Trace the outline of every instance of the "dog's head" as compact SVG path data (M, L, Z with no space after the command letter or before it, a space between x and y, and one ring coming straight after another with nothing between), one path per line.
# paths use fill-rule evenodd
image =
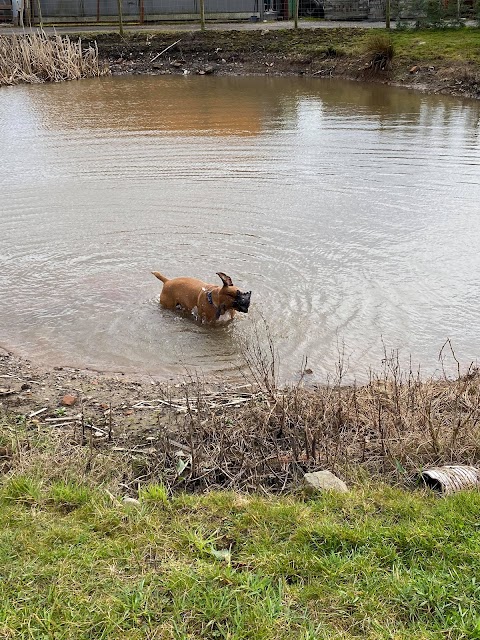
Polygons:
M224 305L225 309L232 308L243 313L247 313L249 308L251 295L251 291L247 292L242 292L238 287L234 286L230 277L221 272L217 272L217 275L221 278L223 285L219 292L219 297L220 305Z

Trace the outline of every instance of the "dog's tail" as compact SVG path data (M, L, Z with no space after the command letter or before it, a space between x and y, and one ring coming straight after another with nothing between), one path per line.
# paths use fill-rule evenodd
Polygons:
M163 275L156 271L152 272L153 275L164 283L166 283L168 280L169 279L163 276Z

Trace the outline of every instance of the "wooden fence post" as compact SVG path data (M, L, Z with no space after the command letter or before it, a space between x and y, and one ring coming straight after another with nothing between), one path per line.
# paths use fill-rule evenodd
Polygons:
M123 21L122 4L122 0L117 0L118 12L119 32L121 37L123 37L124 33L123 26Z

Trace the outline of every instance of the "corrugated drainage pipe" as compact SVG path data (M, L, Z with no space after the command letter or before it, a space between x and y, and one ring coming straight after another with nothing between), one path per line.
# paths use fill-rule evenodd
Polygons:
M454 465L447 465L447 466L431 468L422 472L421 477L426 486L434 490L440 491L442 494L447 495L463 490L479 487L480 483L480 473L478 469L472 466Z

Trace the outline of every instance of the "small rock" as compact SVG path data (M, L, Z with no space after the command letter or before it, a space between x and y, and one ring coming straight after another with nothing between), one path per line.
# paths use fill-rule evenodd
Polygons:
M304 481L306 488L312 491L334 491L342 493L348 492L348 487L344 482L328 470L327 470L304 474Z
M124 504L129 505L136 506L140 506L140 501L137 499L126 496L122 500Z
M66 394L63 398L61 403L65 406L73 406L75 405L77 401L77 397L69 394Z
M419 71L419 67L416 65L414 66L409 69L409 73L413 74L414 73L415 73Z

